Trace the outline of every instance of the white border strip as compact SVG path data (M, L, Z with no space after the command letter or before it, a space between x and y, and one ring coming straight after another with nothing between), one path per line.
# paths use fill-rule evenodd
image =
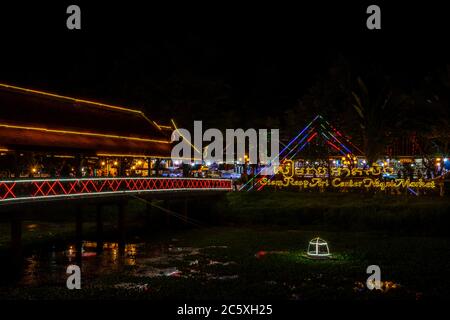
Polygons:
M0 204L7 202L19 201L36 200L49 199L66 198L86 196L94 196L92 197L98 196L116 194L140 193L149 192L155 192L182 191L229 191L233 188L216 188L212 189L198 188L179 188L177 189L170 189L136 190L109 191L102 192L80 193L71 194L42 196L30 197L25 197L9 198L0 200Z
M99 178L93 177L95 178L72 178L52 179L48 179L42 178L42 179L8 180L0 181L0 183L24 183L43 182L47 181L50 182L54 182L59 181L63 182L84 181L95 180L93 181L116 180L160 180L164 179L173 180L187 180L210 181L230 181L231 184L233 179L228 179L206 178L193 178L171 177L141 177L143 178L135 177L120 177L116 178L112 177L105 177Z

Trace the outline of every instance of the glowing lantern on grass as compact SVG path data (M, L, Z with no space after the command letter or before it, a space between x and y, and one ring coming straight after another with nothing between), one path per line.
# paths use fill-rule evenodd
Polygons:
M309 242L309 244L307 254L309 257L314 258L320 259L323 258L328 258L331 256L328 245L326 241L318 237L313 239Z

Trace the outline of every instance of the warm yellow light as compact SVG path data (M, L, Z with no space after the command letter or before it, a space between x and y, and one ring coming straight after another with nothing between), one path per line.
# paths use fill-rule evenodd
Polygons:
M197 149L196 146L190 143L190 139L186 139L178 129L173 119L171 119L171 121L175 129L185 141L187 141L194 149L196 151L201 154L203 153Z
M131 169L134 170L135 170L135 166L132 166Z
M161 130L161 129L154 121L150 119L142 112L140 112L140 115L148 122L153 125L159 130Z
M140 160L138 161L137 162L137 163L139 166L142 165L142 161Z
M54 155L55 158L76 158L74 156L64 155Z
M114 161L114 165L117 166L118 164L118 162L116 161Z
M103 103L82 99L75 98L57 94L42 91L38 90L29 89L21 87L10 85L0 83L0 87L17 90L19 91L36 94L43 95L55 98L67 100L71 101L75 103L84 103L105 108L106 108L138 114L151 124L155 126L160 130L162 129L153 121L148 118L142 111L134 109L118 106Z
M169 156L154 155L134 154L122 154L102 153L97 153L97 156L102 157L122 157L141 158L154 158L167 159L171 159L171 157ZM196 160L200 161L202 159L196 158L190 158L184 157L175 158L178 160Z
M116 135L104 134L88 132L83 132L71 131L55 129L51 129L36 127L20 126L16 125L0 124L0 127L18 129L49 132L54 133L68 134L81 135L92 136L112 138L130 140L138 141L153 142L168 144L171 142L164 140L147 139L145 138L132 137L120 136Z
M441 158L436 158L436 162L440 162L441 160Z
M172 129L172 127L170 126L162 125L158 124L159 127L165 129Z
M36 168L32 168L32 172L35 173L36 173L37 169Z
M101 163L102 166L105 166L106 163L103 161Z
M170 126L163 125L156 123L158 122L152 121L154 124L155 125L161 130L162 129L174 129Z
M134 113L138 113L142 114L142 111L128 108L111 105L92 101L81 99L65 96L47 92L19 87L0 83L0 87L2 87L21 91L36 94L48 96L61 99L68 100L79 103L85 103L117 110L125 111Z
M161 131L162 130L160 126L154 121L151 121L153 125L157 127L159 131L160 130Z

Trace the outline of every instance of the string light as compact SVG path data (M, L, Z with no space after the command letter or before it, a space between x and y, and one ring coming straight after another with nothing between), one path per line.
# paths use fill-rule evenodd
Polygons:
M324 132L320 131L321 135L325 138L327 143L335 149L344 155L343 160L343 164L350 165L350 161L352 158L353 152L347 147L338 139L321 123L320 127L326 130L329 136L336 142L345 150L349 153L348 156L349 160L346 159L346 154L335 145L328 140L330 139ZM318 115L301 131L299 135L293 139L295 141L305 130L307 128L318 119L322 119L335 133L341 137L344 136L339 132L326 121L324 120L322 116ZM300 146L298 151L294 155L290 157L291 160L301 151L305 148L307 144L311 141L317 132L315 132L304 144ZM304 141L316 128L312 128L297 144L298 145ZM295 148L289 151L287 155L283 158L286 159L289 155ZM353 156L353 163L357 164L356 157ZM265 186L261 184L257 190L259 191ZM275 175L274 173L269 179L269 182ZM254 185L252 185L247 191L253 189ZM286 149L286 148L281 151L279 155ZM242 190L246 185L245 185L239 190ZM254 179L252 178L247 184ZM258 174L262 172L261 169ZM350 141L346 138L347 142ZM357 148L359 151L361 150ZM260 179L258 182L262 180Z
M12 89L24 92L47 96L60 99L69 100L73 102L80 103L84 103L102 107L119 110L134 113L142 114L142 111L118 106L102 103L88 100L75 98L57 94L42 91L38 90L29 89L21 87L0 83L0 87L3 87L8 89Z
M172 121L173 126L178 133L189 145L193 147L195 151L196 151L200 154L202 154L202 152L197 149L195 145L193 145L190 141L190 139L187 139L184 135L183 136L181 132L176 125L173 119L171 119L171 123Z
M105 108L137 114L141 116L148 122L154 126L159 130L161 130L161 128L157 123L150 119L140 110L133 109L104 103L97 102L84 99L75 98L67 96L56 94L38 90L31 89L0 83L0 87L11 89L28 93L37 94L59 99L67 100L71 101L75 103L82 103Z
M16 129L30 130L35 131L40 131L54 133L68 134L79 135L91 136L111 138L129 140L134 141L153 142L157 143L170 144L170 142L165 140L147 139L146 138L130 137L114 135L97 133L72 131L56 129L50 129L39 127L20 126L16 125L12 125L4 124L0 123L0 127Z
M170 126L162 125L155 122L156 125L162 129L174 129Z
M53 155L53 157L58 158L71 158L71 159L75 158L74 156L64 155Z
M317 115L312 121L305 126L297 136L290 140L290 141L273 160L274 161L281 158L282 153L286 151L297 139L303 135L305 131L307 131L310 126L321 116ZM256 174L239 189L241 191L258 176L263 172L263 168L261 168L259 172ZM252 188L253 190L254 185L250 185L252 186L246 191L250 191ZM289 150L289 154L291 152L296 148Z
M167 159L171 159L173 158L169 156L155 155L135 154L127 154L107 153L97 153L96 155L100 157L120 157L139 158L154 158ZM179 157L175 159L182 160L191 160L198 161L202 159L196 158Z

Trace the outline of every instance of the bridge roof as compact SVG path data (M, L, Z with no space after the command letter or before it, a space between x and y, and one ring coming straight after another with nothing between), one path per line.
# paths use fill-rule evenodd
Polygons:
M3 84L0 84L0 150L21 150L71 152L95 154L115 154L119 155L135 154L151 156L169 156L171 148L167 132L139 110L76 98Z

